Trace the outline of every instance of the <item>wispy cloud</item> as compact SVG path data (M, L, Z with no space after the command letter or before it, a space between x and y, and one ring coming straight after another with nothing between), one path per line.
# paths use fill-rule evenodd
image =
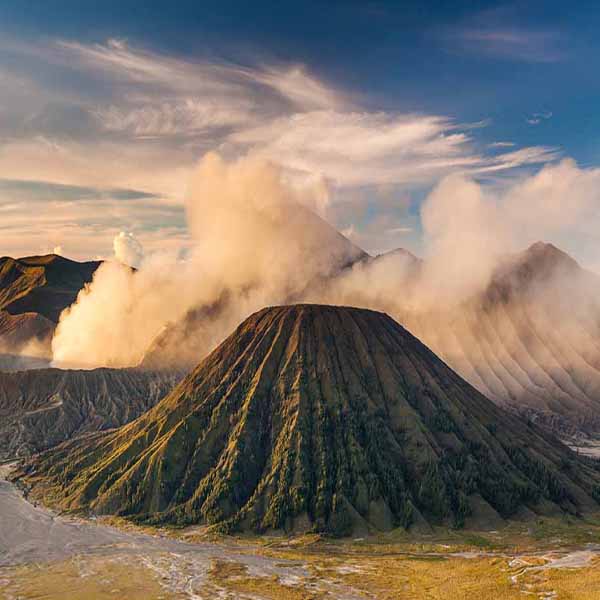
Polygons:
M549 119L553 117L553 113L549 111L546 112L534 113L530 116L526 118L526 122L530 125L538 125L542 122Z
M516 148L507 153L508 142L497 142L492 153L475 138L490 121L460 124L448 116L368 110L356 104L353 96L321 79L302 65L261 64L252 66L205 60L190 60L135 47L120 39L98 44L63 41L48 44L13 45L10 52L23 55L23 69L4 98L0 118L0 211L14 229L33 236L32 227L11 208L23 200L49 203L50 211L36 210L39 231L68 230L79 225L87 234L89 246L108 248L118 230L135 231L146 248L152 248L145 236L156 240L159 232L175 231L174 239L181 239L182 202L190 170L203 153L214 148L228 156L253 154L281 163L293 177L322 178L344 193L332 194L335 202L345 202L349 189L370 185L379 199L378 186L428 186L450 172L474 173L501 172L554 160L557 152L550 148ZM392 229L399 236L406 222L390 223L384 220L369 223L369 240ZM60 72L60 78L39 75L46 72ZM70 248L64 240L52 238L54 243Z
M116 200L135 200L157 198L155 194L133 189L108 189L59 184L53 182L9 179L0 179L0 195L9 195L16 200L55 201L59 200L70 201L94 201L109 198Z
M473 29L468 28L457 31L450 35L462 48L500 58L530 62L550 63L559 61L564 59L566 55L563 46L563 35L556 31L539 31L515 28L499 29L484 27Z
M500 170L526 164L541 163L554 158L550 148L531 148L490 157L478 154L471 138L449 119L438 116L354 112L316 111L279 118L258 127L235 132L227 140L243 147L248 151L280 162L292 170L311 173L319 173L340 185L346 186L391 183L424 184L452 171L477 171L490 168Z
M123 228L143 232L144 242L148 249L156 251L174 246L181 247L189 243L186 229L184 212L182 206L165 204L150 194L136 190L118 189L112 190L53 184L41 181L0 180L0 234L3 254L19 255L47 252L53 246L61 246L65 255L80 258L99 255L108 256L112 255L111 239Z
M502 141L499 141L488 144L488 147L493 148L505 148L514 147L515 143L514 142Z
M343 106L346 102L341 94L309 74L304 67L297 65L285 67L269 66L247 67L233 64L204 61L193 62L131 47L123 40L110 40L105 44L86 45L70 42L59 42L58 47L87 68L101 69L113 77L115 89L121 88L121 105L98 109L95 114L112 130L129 130L137 134L149 135L196 134L200 131L212 128L236 126L292 110L310 110Z

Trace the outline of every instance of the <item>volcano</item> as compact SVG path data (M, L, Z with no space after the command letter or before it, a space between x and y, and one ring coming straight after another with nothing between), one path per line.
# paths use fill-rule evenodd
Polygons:
M339 535L441 523L463 526L470 523L491 524L508 517L565 512L575 514L597 510L600 499L600 473L591 461L585 462L554 438L497 407L453 371L416 338L384 313L352 308L314 305L264 308L247 319L162 401L135 421L119 429L69 441L31 460L18 474L35 496L61 509L120 515L144 523L205 524L222 531L319 531Z

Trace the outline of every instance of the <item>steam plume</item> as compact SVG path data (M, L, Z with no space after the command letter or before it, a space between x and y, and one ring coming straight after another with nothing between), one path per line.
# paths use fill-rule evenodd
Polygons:
M121 231L113 240L113 246L115 257L119 262L132 267L139 267L143 259L144 255L143 248L141 244L134 235L133 233Z
M427 255L423 263L403 252L371 260L306 207L323 206L325 192L321 182L300 187L273 164L249 157L228 163L212 152L202 159L192 179L187 200L188 226L196 244L184 261L171 254L148 256L135 274L111 262L100 267L90 288L82 292L76 304L63 314L53 341L54 360L59 364L128 366L138 363L157 336L166 328L175 332L174 351L183 352L189 340L195 363L248 314L266 305L305 300L362 306L385 310L418 332L421 315L455 307L484 290L508 253L540 238L560 239L587 225L598 210L600 171L579 169L571 160L551 166L504 189L490 188L464 176L451 175L440 182L424 202L421 214ZM116 238L128 248L132 237L122 234ZM186 317L185 326L172 327Z
M278 167L259 159L244 159L228 164L215 154L208 154L201 161L192 179L187 200L188 225L196 244L184 261L172 254L148 256L135 274L110 261L99 268L89 289L82 291L76 304L63 314L53 340L53 356L57 365L95 366L99 365L126 366L138 363L151 342L167 324L177 322L190 310L219 303L228 304L204 335L207 350L244 317L262 306L280 302L285 298L302 296L311 281L330 276L337 269L361 256L361 252L306 207L322 205L324 191L321 181L300 187L289 182ZM131 246L132 237L122 234L116 239L115 250Z

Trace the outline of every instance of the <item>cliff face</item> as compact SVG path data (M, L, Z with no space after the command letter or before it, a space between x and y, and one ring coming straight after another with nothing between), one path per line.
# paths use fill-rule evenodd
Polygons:
M385 314L366 310L313 305L267 308L251 316L164 399L137 420L116 431L100 433L68 442L32 460L21 474L36 494L63 509L119 514L151 523L207 523L226 531L315 530L339 534L441 522L460 526L472 518L489 524L500 517L557 511L575 513L598 508L600 474L559 442L500 409L469 385L413 336Z
M0 373L0 461L28 456L81 434L120 426L134 419L153 406L174 387L179 378L176 374L156 373L132 369L117 370L99 369L88 371L64 371L56 369L40 369L13 373Z

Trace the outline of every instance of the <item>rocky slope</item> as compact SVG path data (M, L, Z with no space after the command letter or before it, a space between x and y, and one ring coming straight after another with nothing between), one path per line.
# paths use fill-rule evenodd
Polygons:
M89 371L64 371L57 369L41 369L14 373L0 373L0 461L27 456L84 433L117 427L134 419L153 406L173 388L179 378L177 374L157 373L133 369L116 370L100 369Z
M62 311L74 302L80 290L92 280L93 274L101 263L96 261L79 263L54 254L16 259L6 257L0 258L0 350L17 353L33 342L38 342L37 352L43 352L44 347L48 347L53 332Z
M598 509L600 472L553 438L494 405L461 378L412 335L385 314L359 309L312 305L267 308L251 316L166 397L152 409L124 428L70 441L30 461L19 475L36 496L62 509L122 515L150 523L206 523L227 531L324 531L340 535L430 523L494 525L502 518L563 511L575 514Z

